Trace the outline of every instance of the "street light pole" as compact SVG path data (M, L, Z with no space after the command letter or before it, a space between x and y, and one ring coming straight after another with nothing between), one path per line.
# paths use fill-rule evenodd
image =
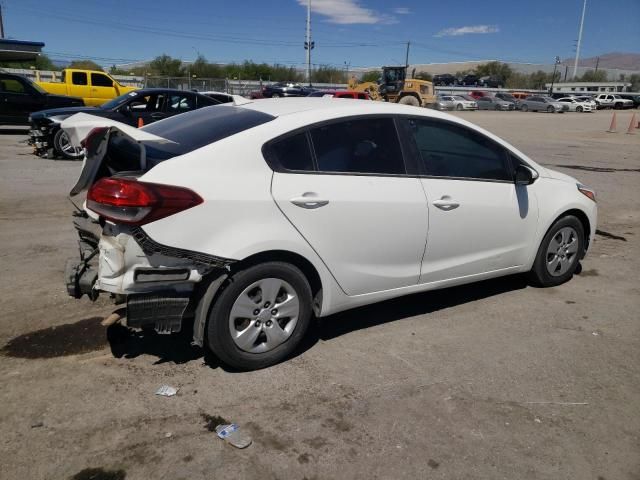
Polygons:
M582 13L580 25L579 30L579 34L577 42L576 52L573 73L573 79L575 79L577 75L577 71L578 67L580 51L582 38L584 20L585 16L586 6L587 0L584 0Z
M560 63L560 58L561 57L557 56L555 58L553 75L549 94L552 95L553 95L553 89L557 67Z

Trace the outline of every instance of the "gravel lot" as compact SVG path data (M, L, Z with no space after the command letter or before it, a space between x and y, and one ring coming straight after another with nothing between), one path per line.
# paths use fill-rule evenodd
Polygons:
M606 133L612 113L604 111L591 114L542 114L514 112L468 112L460 115L505 138L543 164L574 176L598 191L600 231L578 277L557 288L537 289L514 277L394 300L322 319L302 353L281 365L253 373L229 373L201 351L190 347L187 336L162 337L101 327L99 321L114 309L105 299L76 301L66 296L62 276L65 259L75 253L75 236L69 216L72 208L65 195L81 170L78 163L34 158L19 131L0 129L0 289L2 293L0 377L0 451L2 479L121 479L302 478L559 479L640 479L640 129L636 135ZM222 420L236 422L253 436L253 446L237 451L206 428ZM162 383L179 387L178 395L167 399L153 394ZM624 132L633 112L618 112L618 127Z

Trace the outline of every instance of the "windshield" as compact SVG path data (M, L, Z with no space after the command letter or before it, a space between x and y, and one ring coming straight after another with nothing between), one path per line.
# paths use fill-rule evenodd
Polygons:
M502 98L506 100L508 100L515 101L516 99L512 95L508 94L502 94Z
M100 104L100 108L107 110L111 110L117 108L123 104L129 99L133 98L139 95L135 90L134 92L130 92L122 95L111 100L101 105Z

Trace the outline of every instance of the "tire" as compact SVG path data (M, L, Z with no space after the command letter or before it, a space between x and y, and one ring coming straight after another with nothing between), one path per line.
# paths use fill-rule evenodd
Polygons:
M549 113L554 113L555 110L553 106L549 106L546 111Z
M268 262L253 266L235 273L215 301L209 313L207 330L209 347L221 361L235 369L244 371L260 369L276 364L287 358L299 345L305 335L311 321L312 307L312 293L308 280L298 268L290 264L281 262ZM282 305L297 298L297 317L276 317L283 312L274 314L273 306ZM273 304L263 298L264 294L261 284L272 290ZM234 315L242 315L247 310L251 318ZM294 308L295 303L289 303L289 308ZM243 337L239 332L249 332ZM290 297L283 301L285 293ZM257 335L252 333L259 329Z
M398 103L402 104L407 105L418 107L420 106L420 102L418 99L411 95L406 95L400 99Z
M576 108L576 112L581 113L583 112L583 107L581 106L577 106Z
M459 103L456 107L456 110L459 111L463 110L463 106L460 104Z
M549 287L559 285L569 280L575 273L584 250L584 227L577 217L570 214L559 219L552 225L543 239L539 248L532 268L529 274L531 281L536 285L542 287Z
M527 112L528 110L528 105L524 104L522 106L521 104L520 110L523 112Z
M66 159L71 160L81 160L84 155L84 150L80 148L73 147L70 142L68 135L62 129L58 129L58 130L54 136L54 141L53 141L55 152L60 156Z
M281 98L284 96L279 93L276 92L272 94L271 98Z
M500 111L501 109L500 105L495 105L494 109L497 111Z

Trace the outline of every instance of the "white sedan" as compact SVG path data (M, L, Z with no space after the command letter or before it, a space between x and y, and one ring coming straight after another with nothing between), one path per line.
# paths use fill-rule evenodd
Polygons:
M590 112L596 109L593 107L591 102L587 101L580 100L575 97L566 97L557 99L557 101L568 105L570 112Z
M193 342L207 346L225 363L243 371L265 367L286 359L300 345L312 319L383 300L516 273L528 273L532 282L548 288L570 280L593 240L598 216L594 192L567 175L543 167L503 140L469 122L441 112L390 103L312 98L293 99L248 101L192 111L139 129L82 114L62 124L73 138L94 127L84 142L88 156L72 196L87 189L85 226L75 217L80 233L83 259L67 263L66 281L69 294L77 298L104 292L127 304L126 324L132 327L153 326L165 334L193 325Z

